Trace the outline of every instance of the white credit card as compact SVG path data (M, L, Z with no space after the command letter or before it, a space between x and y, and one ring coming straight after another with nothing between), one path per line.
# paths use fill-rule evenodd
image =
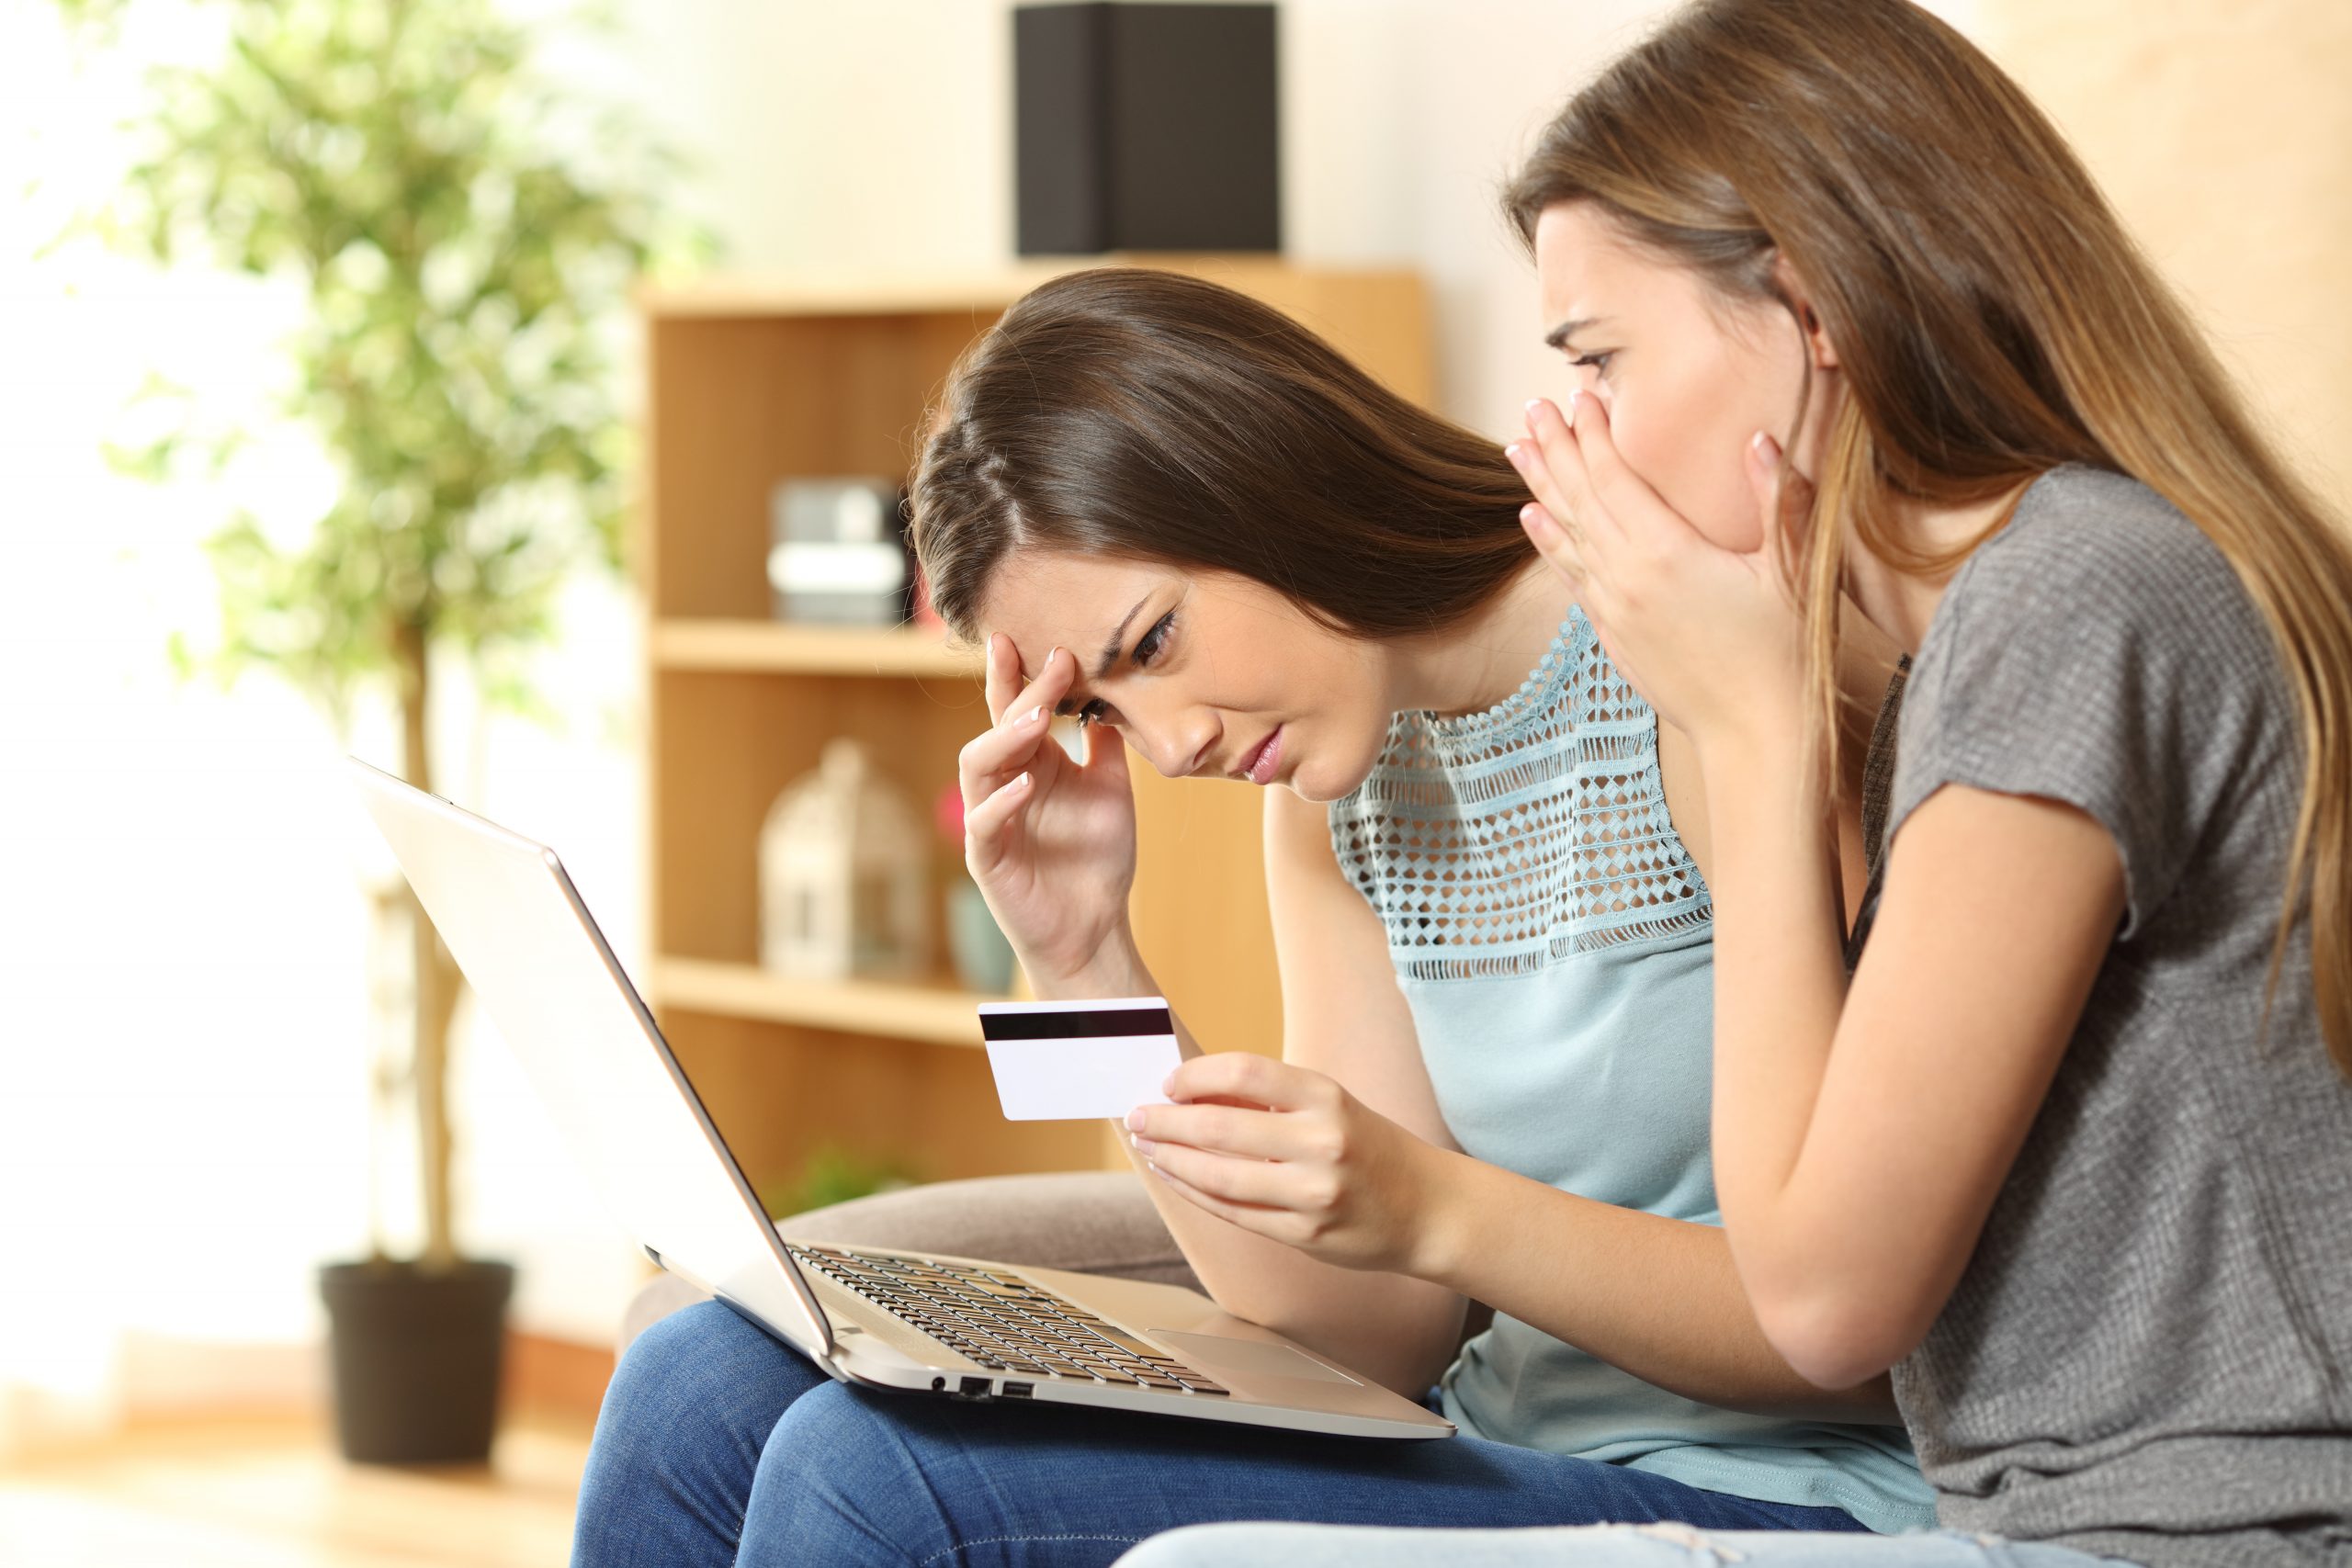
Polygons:
M1137 1105L1168 1102L1160 1086L1182 1060L1170 1009L1162 998L1135 998L1080 1001L980 1003L978 1009L984 1039L1004 1116L1010 1120L1123 1118Z

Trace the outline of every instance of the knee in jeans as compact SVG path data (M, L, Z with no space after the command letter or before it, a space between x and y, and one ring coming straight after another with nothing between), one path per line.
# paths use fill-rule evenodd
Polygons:
M657 1447L672 1439L678 1423L741 1417L766 1425L791 1400L796 1377L805 1376L792 1363L798 1359L720 1303L710 1301L684 1308L653 1324L632 1343L618 1363L605 1397L599 1421L599 1442L636 1436Z
M799 1400L776 1426L762 1455L763 1476L801 1486L821 1486L831 1489L870 1482L888 1488L920 1483L921 1473L909 1453L898 1413L876 1397L837 1383L815 1389Z

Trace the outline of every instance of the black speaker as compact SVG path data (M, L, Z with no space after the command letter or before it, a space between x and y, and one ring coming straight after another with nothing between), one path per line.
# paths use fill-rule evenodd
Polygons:
M1275 6L1269 4L1124 4L1091 0L1077 4L1023 6L1014 11L1017 249L1022 254L1070 254L1112 251L1278 251L1281 244Z

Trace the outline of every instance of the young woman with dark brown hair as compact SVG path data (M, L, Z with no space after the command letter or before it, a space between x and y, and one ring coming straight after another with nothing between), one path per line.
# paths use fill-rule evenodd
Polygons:
M1512 453L1536 496L1524 519L1629 678L1700 753L1716 901L1713 1150L1733 1256L1768 1338L1803 1376L1828 1387L1890 1371L1949 1533L1908 1540L1720 1534L1668 1545L1623 1530L1385 1538L1252 1528L1173 1536L1136 1554L1153 1568L1374 1568L1437 1559L1625 1568L1702 1561L1848 1565L2121 1559L2156 1568L2352 1562L2352 546L2256 432L2220 366L2055 130L2014 85L1951 29L1905 0L1706 0L1615 62L1544 131L1507 199L1543 279L1544 332L1579 378L1567 412L1538 400ZM1849 979L1824 768L1835 749L1837 604L1845 595L1915 657L1899 723L1883 872L1867 945Z
M1386 1443L1067 1410L974 1407L835 1384L720 1304L688 1309L633 1344L607 1397L582 1496L579 1562L1108 1562L1142 1537L1201 1520L1260 1517L1433 1525L1627 1520L1869 1534L1928 1524L1927 1496L1881 1378L1829 1392L1803 1380L1763 1341L1718 1228L1706 1137L1711 924L1697 776L1688 751L1613 671L1563 582L1520 529L1524 486L1498 448L1392 396L1297 324L1227 289L1164 274L1112 269L1058 279L1015 305L955 371L913 482L916 538L939 612L987 651L990 728L963 752L968 863L1041 998L1156 992L1125 923L1136 852L1126 752L1169 774L1265 785L1268 887L1283 982L1280 1060L1209 1040L1131 1128L1143 1179L1198 1275L1220 1302L1418 1398L1429 1391L1465 1435L1445 1442ZM1893 656L1858 649L1847 677L1866 718L1885 690ZM1082 762L1047 733L1056 710L1087 725ZM1494 1325L1459 1348L1467 1297L1496 1308ZM1849 807L1845 837L1860 883L1860 830Z

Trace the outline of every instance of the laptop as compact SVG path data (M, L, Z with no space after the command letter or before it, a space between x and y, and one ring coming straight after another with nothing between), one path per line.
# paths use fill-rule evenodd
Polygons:
M704 1289L842 1382L962 1400L1076 1404L1343 1435L1408 1438L1450 1437L1453 1424L1374 1382L1181 1288L959 1257L806 1243L777 1232L553 851L351 758L350 774L422 903L616 1220L655 1263Z

